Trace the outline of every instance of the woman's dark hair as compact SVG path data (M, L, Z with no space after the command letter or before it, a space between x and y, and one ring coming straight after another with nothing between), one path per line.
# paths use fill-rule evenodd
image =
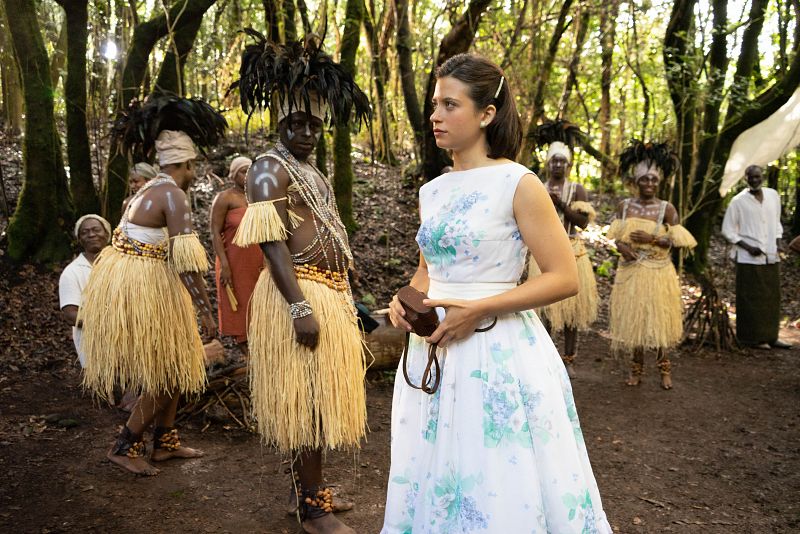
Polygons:
M496 116L486 128L486 135L489 148L488 157L495 159L503 157L514 160L519 152L522 142L522 124L516 108L514 97L504 73L501 68L489 60L479 55L461 53L450 58L437 68L437 78L452 77L469 86L469 95L479 110L493 105L497 108Z

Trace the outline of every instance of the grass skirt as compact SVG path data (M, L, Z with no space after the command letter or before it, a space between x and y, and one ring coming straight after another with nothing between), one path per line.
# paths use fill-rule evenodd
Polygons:
M298 283L320 326L319 344L313 351L297 343L288 305L274 283L269 270L265 269L261 274L251 299L248 337L250 353L250 381L253 410L258 422L258 429L264 440L284 453L301 449L336 448L359 446L366 430L365 377L365 361L361 336L348 295L330 288L323 284L305 279L298 279Z
M579 283L579 291L577 295L552 304L537 310L538 315L549 322L553 331L558 332L567 327L576 328L580 330L587 330L597 317L598 303L598 294L594 271L591 262L581 238L572 238L571 241L577 264ZM535 261L531 257L529 277L533 278L541 273Z
M201 392L206 382L203 346L199 333L190 295L181 282L175 269L165 261L137 257L122 253L109 246L104 249L95 261L90 278L84 291L78 318L83 324L82 350L86 356L83 385L103 398L112 399L115 384L123 389L150 394Z
M612 350L617 351L623 350L628 351L639 348L650 349L669 348L680 342L683 335L683 308L679 278L675 269L669 258L654 260L644 260L625 265L620 261L610 299L610 333L612 340Z

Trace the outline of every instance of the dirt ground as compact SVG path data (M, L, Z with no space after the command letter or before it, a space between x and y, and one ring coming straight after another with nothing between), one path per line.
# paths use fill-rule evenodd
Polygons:
M608 359L608 342L601 335L591 334L582 343L578 378L574 383L576 401L605 508L616 533L668 532L741 533L792 532L800 531L800 455L800 416L797 412L800 378L796 369L800 351L764 351L725 355L684 353L674 356L676 388L669 392L659 390L655 365L651 361L642 387L630 388L623 384L625 370L620 362ZM256 436L214 424L203 432L191 422L183 430L184 441L207 452L205 458L165 464L159 477L148 479L132 477L105 461L103 456L125 415L110 408L97 405L81 393L77 368L64 367L27 376L5 375L0 383L0 470L0 532L231 532L296 533L299 526L284 513L288 481L282 458L260 444ZM341 516L360 533L378 533L382 523L389 454L391 383L379 374L368 382L370 438L361 451L328 454L327 480L357 503L357 509Z

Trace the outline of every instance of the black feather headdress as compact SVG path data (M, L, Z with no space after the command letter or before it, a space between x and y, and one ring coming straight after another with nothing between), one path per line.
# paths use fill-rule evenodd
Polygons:
M190 137L201 153L205 154L207 149L218 144L222 139L228 126L226 119L206 102L198 98L184 98L173 95L151 97L143 104L137 100L133 100L125 111L120 112L112 127L112 134L126 154L139 158L148 158L152 155L159 133L165 130L173 130L182 131Z
M679 163L678 155L673 151L668 143L661 143L645 142L634 139L624 151L619 155L619 169L623 179L629 178L629 174L638 163L643 162L650 162L660 169L665 179L670 177L675 171Z
M538 148L542 148L555 142L559 142L563 143L573 150L575 146L583 135L583 133L576 125L562 119L559 119L554 121L548 120L537 126L532 135L532 139Z
M229 92L235 89L239 90L242 110L250 117L256 110L287 102L290 110L310 110L315 94L329 107L328 124L346 125L353 119L358 127L371 119L371 107L367 97L347 71L322 50L319 38L309 34L305 39L285 44L272 43L262 34L248 27L242 31L254 39L254 43L246 46L243 54L239 73L241 78L231 85Z

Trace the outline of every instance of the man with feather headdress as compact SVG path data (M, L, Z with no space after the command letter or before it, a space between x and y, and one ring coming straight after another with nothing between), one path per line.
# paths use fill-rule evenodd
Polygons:
M579 232L595 219L596 212L588 200L588 194L582 185L569 180L574 144L581 133L576 126L566 121L546 121L536 129L535 140L538 146L548 146L545 167L547 179L545 184L571 242L578 267L579 279L579 291L577 295L550 305L538 311L553 332L564 331L564 351L562 358L570 378L575 378L575 359L577 354L578 330L587 330L597 317L598 297L596 282L592 265ZM540 274L538 266L531 258L530 271L531 277Z
M327 123L344 127L354 118L359 124L370 117L369 101L350 75L321 50L319 41L314 37L284 45L272 43L253 30L246 30L256 41L243 52L238 85L243 110L250 115L261 107L277 110L279 142L255 160L247 174L246 192L249 205L233 242L241 247L259 243L270 265L262 272L250 302L249 342L251 394L259 431L265 440L284 453L293 455L294 491L303 528L308 532L354 533L331 513L338 508L329 488L322 486L322 450L357 447L365 435L366 413L364 383L365 365L362 343L347 277L353 259L344 225L339 216L333 189L325 174L308 162Z
M206 381L203 347L192 305L199 313L203 329L208 336L216 335L216 326L202 277L208 266L206 252L192 228L191 211L186 192L195 177L196 145L202 148L217 144L227 126L226 120L202 100L166 96L151 99L142 106L134 102L115 124L114 133L128 153L147 158L156 151L160 168L158 175L139 190L128 204L108 246L98 256L87 285L77 321L83 328L82 349L85 354L84 386L103 398L111 398L115 385L140 394L129 418L107 456L110 461L135 474L154 475L160 471L146 460L142 434L153 423L153 450L149 460L156 462L174 458L195 458L202 452L182 446L174 422L180 395L203 391Z

